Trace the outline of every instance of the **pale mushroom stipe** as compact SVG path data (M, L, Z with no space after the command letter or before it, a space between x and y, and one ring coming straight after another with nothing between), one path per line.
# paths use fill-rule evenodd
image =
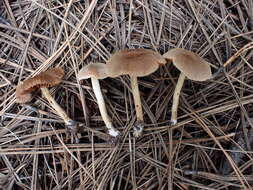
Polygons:
M160 65L166 64L166 60L158 53L152 50L139 48L141 49L131 49L121 50L114 53L107 62L107 73L109 77L117 77L121 75L128 75L130 76L132 92L135 106L136 112L137 121L134 128L134 136L139 137L142 135L144 126L144 121L141 101L139 89L138 84L137 77L141 77L146 76L154 72L158 69Z
M173 99L171 118L171 122L174 126L177 122L177 116L179 100L180 93L184 83L184 81L186 77L189 79L196 81L204 81L212 78L212 74L210 65L202 58L198 55L195 53L191 52L191 51L180 48L175 48L170 50L162 56L165 58L165 59L171 61L177 69L181 71L176 87L174 92Z
M114 137L118 137L120 134L120 133L113 125L110 117L107 112L106 106L101 89L100 84L98 79L103 79L109 76L107 75L106 70L106 65L102 63L92 63L82 68L79 72L77 77L79 81L80 80L91 78L92 86L93 90L95 94L101 115L103 120L105 124L109 134Z
M47 87L52 87L57 85L62 81L64 74L64 70L60 68L53 68L43 72L39 73L39 74L20 83L16 88L16 93L15 91L16 97L16 102L19 103L26 103L32 100L32 92L38 89L41 89L42 94L43 94L49 103L57 113L64 121L65 123L68 127L72 127L76 125L76 122L69 118L67 114L59 105L51 95Z

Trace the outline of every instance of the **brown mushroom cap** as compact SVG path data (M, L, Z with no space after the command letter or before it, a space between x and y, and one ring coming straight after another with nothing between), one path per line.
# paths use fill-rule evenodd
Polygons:
M19 103L26 103L31 101L32 99L32 94L30 93L20 94L18 89L16 89L16 102Z
M39 88L50 87L57 85L61 82L64 75L64 70L61 68L52 68L54 69L50 69L35 76L20 83L16 88L16 102L19 103L24 103L29 102L32 98L31 92Z
M87 79L93 77L97 78L98 79L103 79L107 77L108 77L106 71L106 64L100 63L92 63L88 65L83 67L79 72L77 77L79 81L80 80Z
M204 81L210 79L212 76L211 69L209 65L205 60L195 53L191 52L191 51L180 48L175 48L170 50L162 56L171 61L172 61L176 68L180 70L186 77L192 80L199 81Z
M145 76L150 74L154 72L158 69L159 65L163 65L167 62L166 61L160 54L152 50L139 48L140 49L131 49L121 50L113 54L107 62L107 72L110 77L116 77L121 75L125 75L127 74L133 76Z

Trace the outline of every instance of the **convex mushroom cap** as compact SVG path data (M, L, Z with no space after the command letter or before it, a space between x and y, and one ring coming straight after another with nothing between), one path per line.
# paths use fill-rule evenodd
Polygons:
M160 65L162 65L166 64L166 60L163 57L163 56L156 52L152 50L140 48L138 49L129 49L117 51L117 52L113 54L107 62L107 72L110 77L116 77L122 75L127 75L139 77L144 76L146 76L154 72L158 69Z
M82 80L87 79L93 77L99 79L103 79L108 77L107 74L107 70L106 66L108 65L101 63L90 63L89 65L85 66L79 71L78 76L77 75L78 80Z
M64 75L64 70L61 68L52 68L35 76L24 81L19 84L16 88L16 102L19 103L25 103L31 101L32 97L31 93L36 90L40 88L50 87L58 85L61 82Z
M172 61L176 68L180 70L186 77L192 80L199 81L204 81L210 79L212 76L211 69L209 65L205 60L195 53L191 52L191 51L180 48L175 48L170 50L162 56L164 56L166 60L167 59L171 61Z

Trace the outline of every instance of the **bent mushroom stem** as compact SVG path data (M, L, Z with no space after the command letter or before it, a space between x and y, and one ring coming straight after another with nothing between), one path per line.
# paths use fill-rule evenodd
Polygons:
M185 76L181 71L181 73L177 82L173 97L172 111L171 116L171 122L173 125L177 124L177 113L179 101L180 93L184 83L185 77Z
M118 130L114 128L112 123L111 120L110 116L108 115L105 103L101 90L99 82L95 77L91 77L92 87L94 91L97 101L102 118L105 123L106 126L108 130L108 132L111 136L116 137L120 134Z
M138 137L141 136L141 135L143 131L143 124L144 122L143 113L141 101L139 89L138 85L138 81L136 76L130 76L132 92L135 106L137 121L137 125L134 129L134 136Z
M73 126L75 125L75 121L74 121L70 118L69 117L67 114L60 106L51 95L48 89L46 88L41 88L42 93L45 97L49 103L55 110L58 114L64 121L67 126Z

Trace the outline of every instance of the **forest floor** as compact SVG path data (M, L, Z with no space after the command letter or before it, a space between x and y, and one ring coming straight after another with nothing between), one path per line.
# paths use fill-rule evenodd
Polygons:
M0 189L6 190L33 189L39 190L64 189L96 189L135 190L179 189L183 190L202 189L214 190L253 189L253 64L253 0L220 1L216 0L60 0L1 0L0 5ZM213 74L221 68L225 69L210 80L201 82L186 80L180 96L177 124L172 126L170 120L173 94L180 72L171 63L161 67L151 75L138 78L145 123L143 136L139 138L133 137L133 128L136 118L129 76L102 79L100 83L108 112L114 125L121 133L121 138L115 143L111 142L100 113L90 80L77 81L77 74L82 67L92 62L105 63L115 51L122 49L143 48L151 49L163 54L175 47L185 48L198 54L210 64ZM56 101L78 125L77 131L73 132L65 125L62 119L42 95L40 89L34 93L32 101L28 104L17 104L15 96L16 86L22 81L52 67L62 67L65 71L64 80L57 87L48 88Z

